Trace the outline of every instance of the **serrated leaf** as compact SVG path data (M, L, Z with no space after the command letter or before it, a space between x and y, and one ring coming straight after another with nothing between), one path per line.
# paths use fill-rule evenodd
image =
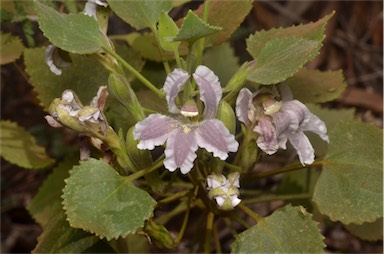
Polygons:
M207 22L213 26L222 27L222 30L212 35L207 38L207 44L213 43L214 44L220 44L224 42L229 39L231 35L240 25L251 10L253 5L251 0L232 1L213 0L204 2L195 12L202 19L204 11L205 4L209 3L208 10L208 15Z
M162 48L167 51L172 51L177 50L180 44L180 42L174 42L173 39L177 34L179 30L173 19L169 17L167 13L163 12L162 12L160 16L158 28L159 36L159 41Z
M126 22L133 27L139 30L145 28L153 28L159 20L160 15L162 11L167 12L172 8L172 0L159 0L155 1L151 0L129 1L113 0L108 0L110 6L115 13Z
M223 28L210 25L199 18L193 11L189 10L187 15L184 20L182 25L178 33L174 39L174 41L185 41L189 43L190 44L192 44L199 39L215 33L221 30Z
M345 83L343 74L341 70L337 71L328 71L324 72L317 70L312 70L302 69L293 76L285 81L291 89L294 98L304 103L322 103L334 100L334 99L338 98L345 89L347 85Z
M362 225L350 224L345 226L347 230L351 232L354 235L364 240L370 241L374 241L383 240L383 218L382 218L370 223L363 223Z
M265 31L266 30L256 32L255 34L250 36L246 41L247 46L247 50L253 58L257 59L261 51L266 45L270 41L274 39L281 39L291 37L301 37L305 39L318 41L320 42L325 38L324 33L325 27L329 19L333 16L335 12L332 13L315 22L313 22L303 25L292 26L287 28L276 28Z
M6 33L1 33L0 40L0 63L1 65L6 64L13 62L18 59L21 55L23 51L24 47L19 37L15 36L10 35L12 34Z
M313 59L318 54L321 44L319 41L310 40L292 37L289 37L281 39L274 39L268 42L261 50L256 59L256 63L253 70L249 73L247 77L250 81L265 85L275 84L283 81L292 76L302 68L304 64Z
M64 180L69 176L69 171L78 160L79 159L74 157L75 156L67 158L57 166L44 182L42 186L39 189L37 194L36 194L27 208L32 217L41 225L43 226L47 225L52 216L56 216L56 208L59 207L62 209L61 201L62 189L64 188L65 184Z
M304 210L303 206L293 207L288 205L278 210L254 226L236 236L235 241L231 244L232 253L322 253L325 246L323 242L323 237L316 225L316 222L311 219L312 215Z
M36 1L35 0L36 11L37 9L39 27L43 32L44 34L53 44L62 49L69 52L81 54L85 54L94 53L100 50L103 43L103 38L98 25L94 18L82 13L74 14L61 14L52 8Z
M69 67L64 70L61 76L57 76L51 72L45 62L44 56L45 48L34 48L24 50L24 58L26 66L26 70L30 77L34 89L38 94L38 98L46 110L52 101L56 98L61 96L61 93L66 89L72 89L79 97L86 106L96 94L99 87L106 84L108 79L108 73L100 63L94 59L78 55L71 55L72 63Z
M121 176L110 166L104 160L89 159L74 167L70 172L70 176L66 181L66 186L63 190L63 203L70 225L75 228L80 228L93 233L103 238L111 239L126 236L144 225L144 221L152 216L156 202L148 193L138 188Z
M329 133L330 141L322 172L316 185L313 200L317 205L321 213L328 215L334 221L340 221L345 224L355 223L356 224L361 224L365 222L372 222L383 216L383 156L382 152L383 148L382 144L383 136L382 130L372 125L356 121L349 121L347 122L341 122Z
M229 43L224 43L221 45L210 48L204 53L203 60L203 64L210 68L219 78L220 83L224 87L239 68L239 59L235 55L234 51L231 47ZM225 61L218 61L218 59L222 59Z
M54 163L54 160L47 155L44 148L40 146L36 143L35 138L28 132L23 128L17 125L18 124L13 122L7 121L0 121L1 132L0 133L0 155L6 160L21 167L28 169L39 169L44 168Z

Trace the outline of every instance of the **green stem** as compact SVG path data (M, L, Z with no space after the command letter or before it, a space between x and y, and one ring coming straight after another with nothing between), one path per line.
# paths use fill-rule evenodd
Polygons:
M150 167L147 168L134 173L130 175L125 179L127 182L131 182L159 168L163 165L163 160L158 160L155 164Z
M258 223L264 220L265 219L261 216L257 214L243 204L241 202L238 206L241 210L249 216Z
M156 28L157 27L151 27L151 29L153 33L155 36L155 38L158 50L161 57L164 68L165 69L167 74L171 73L170 72L170 67L168 62L165 57L163 50L160 43L159 34Z
M210 253L211 247L211 238L213 226L214 218L214 214L211 212L209 212L207 218L206 231L205 242L204 249L205 253Z
M247 199L242 200L242 203L245 204L251 204L268 202L273 201L283 200L302 199L308 199L312 197L312 194L308 193L299 193L301 194L296 194L278 195L273 195L255 198Z
M139 80L148 88L159 96L159 97L164 98L165 96L163 92L162 92L156 87L148 80L142 75L134 68L122 58L114 51L111 49L107 47L103 46L103 49L110 54L125 68L129 71Z
M159 205L169 203L175 201L173 200L177 200L183 197L188 193L190 192L190 190L186 190L184 191L175 193L170 196L163 199L159 201L158 202Z
M177 49L173 51L175 56L175 58L177 65L178 68L183 68L182 63L181 65L180 57L178 49Z
M278 174L285 173L291 171L307 168L307 167L299 163L295 163L285 167L267 171L254 175L254 177L259 178L263 178ZM316 161L309 166L312 166L310 167L323 165L324 161L323 160L319 160L317 161Z
M199 40L198 49L197 58L196 60L197 66L201 64L202 63L202 59L205 43L205 37L204 37ZM208 13L210 0L206 0L208 1L205 1L204 6L203 21L206 22L207 22L208 18Z
M183 223L178 236L175 242L176 247L181 241L185 232L189 218L190 211L191 209L191 205L192 195L190 195L188 200L186 213L183 220Z
M217 228L217 224L218 223L214 224L213 230L214 244L215 242L216 253L222 253L221 245L219 236Z

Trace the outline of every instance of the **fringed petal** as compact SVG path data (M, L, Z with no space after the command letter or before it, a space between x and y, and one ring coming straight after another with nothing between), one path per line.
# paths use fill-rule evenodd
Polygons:
M135 140L141 139L137 146L140 149L145 149L152 150L156 146L164 144L167 139L169 134L172 130L176 128L177 122L173 119L169 117L159 114L152 114L142 121L137 123L133 132Z
M250 110L249 105L251 101L253 96L252 92L248 89L246 88L242 88L244 89L241 89L236 100L236 114L239 120L245 124L248 124L249 120L248 115L248 111Z
M217 76L206 66L201 65L197 67L197 68L193 76L196 82L199 87L200 95L200 99L204 102L205 106L204 111L204 118L209 119L214 118L216 114L219 102L222 96L222 89L219 81Z
M170 133L168 138L165 152L165 156L164 165L168 170L172 172L179 168L182 174L186 174L193 168L193 163L197 156L196 151L198 148L195 136L195 130L187 128L189 127L184 126L184 128L177 129Z
M290 142L294 148L297 152L300 161L302 165L308 165L313 163L314 161L315 156L314 154L314 150L309 140L302 131L298 131L298 132L287 135L288 138Z
M197 142L200 148L205 148L208 152L212 152L215 157L219 157L222 161L223 160L227 159L229 152L236 152L239 145L232 134L228 130L222 122L216 119L211 119L202 122L199 127L197 131Z
M168 105L169 112L175 114L179 113L180 111L177 107L175 102L176 98L182 87L185 84L189 77L189 74L185 71L181 69L178 68L173 71L167 76L164 86L164 91L166 94L166 98Z

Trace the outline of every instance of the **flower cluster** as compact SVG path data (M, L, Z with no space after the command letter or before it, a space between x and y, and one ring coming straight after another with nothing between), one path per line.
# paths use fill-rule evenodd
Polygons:
M214 199L220 209L225 210L230 210L237 206L242 200L238 198L240 185L239 182L239 177L241 175L237 172L233 172L228 175L228 178L221 174L212 174L207 177L207 185L208 195L210 199Z

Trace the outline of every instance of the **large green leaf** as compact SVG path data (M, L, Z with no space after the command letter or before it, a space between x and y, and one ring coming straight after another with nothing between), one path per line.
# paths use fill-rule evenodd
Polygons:
M38 97L43 106L47 109L54 98L60 97L62 92L66 89L72 89L86 106L96 94L99 87L106 84L108 79L108 73L100 63L94 59L85 56L75 55L71 55L72 61L71 66L63 70L62 76L57 76L51 72L45 61L44 56L45 48L34 48L24 50L24 57L26 66L26 70L30 77L34 90L38 93Z
M256 59L256 63L253 70L247 76L248 80L264 85L275 84L280 82L292 76L303 67L303 65L314 58L319 52L319 50L322 42L318 41L292 37L286 37L288 38L274 39L268 42L261 50Z
M343 74L341 70L337 71L328 71L324 72L317 70L312 70L302 69L293 76L285 81L291 89L294 98L299 100L304 103L321 103L330 101L338 98L345 89L347 85L344 80Z
M15 36L10 35L12 34L6 33L1 33L0 40L0 63L1 65L10 63L14 61L20 57L23 51L24 47L19 37Z
M36 11L37 10L39 26L45 35L53 44L62 49L69 52L82 54L93 53L101 50L101 46L103 45L103 38L98 25L94 18L82 13L74 14L61 14L52 8L45 5L35 0Z
M215 33L221 30L223 28L219 27L210 25L198 17L193 11L189 10L187 15L184 20L182 25L178 33L174 39L174 41L185 41L189 43L190 44L192 44L199 39Z
M372 241L383 240L383 218L382 218L370 223L364 223L360 225L352 224L346 225L346 228L354 235L364 240Z
M108 0L110 6L115 13L126 22L136 29L151 28L155 27L155 26L158 21L162 11L167 12L172 8L172 0L159 0L155 1L151 0L142 0L138 1L136 0L130 1L112 0Z
M264 30L257 32L249 37L246 41L247 46L247 50L253 58L257 59L262 49L266 46L269 41L276 39L282 39L292 37L302 38L310 40L314 40L320 42L325 38L324 33L325 27L328 21L334 14L334 11L332 13L324 17L316 22L312 22L304 25L293 26L286 28L277 28L271 29L267 31Z
M274 212L274 213L258 223L258 224L239 234L231 245L232 253L322 253L325 246L323 242L323 237L319 231L315 222L311 219L312 215L306 211L303 207L293 207L288 205Z
M327 215L334 221L340 221L345 224L353 223L358 224L374 221L383 216L383 160L382 147L383 134L381 130L372 125L356 121L350 121L346 122L341 122L329 133L330 141L328 152L324 160L324 168L316 185L313 199L322 213Z
M18 124L13 122L7 121L0 121L0 128L1 129L0 136L0 155L6 160L21 167L29 169L39 169L44 168L52 164L55 161L47 155L44 148L38 145L35 140L33 136L23 128L17 125Z
M70 172L70 176L66 181L67 185L63 190L63 203L70 225L75 228L80 228L93 233L101 237L109 240L113 238L124 237L140 228L144 225L144 221L152 216L156 202L148 193L136 187L131 183L125 177L118 175L116 171L103 160L89 159L74 167Z

